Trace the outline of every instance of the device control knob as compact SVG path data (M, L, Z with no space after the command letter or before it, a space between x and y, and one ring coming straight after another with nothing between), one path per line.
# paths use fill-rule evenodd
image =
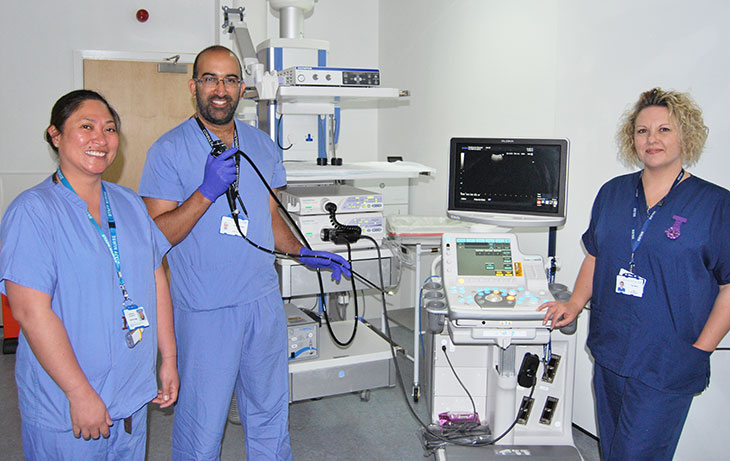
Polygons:
M300 82L304 82L305 80L305 76L301 74L297 76L297 80Z
M320 202L320 204L321 212L327 214L329 213L329 211L326 207L327 204L331 202L331 201L329 198L325 197Z
M488 301L494 303L502 301L503 297L498 293L493 292L488 295L484 298Z

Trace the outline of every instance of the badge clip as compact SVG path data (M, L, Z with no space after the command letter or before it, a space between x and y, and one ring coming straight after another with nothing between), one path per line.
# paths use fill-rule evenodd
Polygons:
M681 224L686 223L687 219L683 217L677 215L673 215L674 223L671 227L665 230L666 237L671 240L675 240L679 238L681 234Z

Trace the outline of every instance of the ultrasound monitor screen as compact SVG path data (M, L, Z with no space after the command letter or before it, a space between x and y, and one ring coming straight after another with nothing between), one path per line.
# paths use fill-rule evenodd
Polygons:
M513 264L511 247L511 243L509 239L490 239L460 238L456 240L457 269L459 276L513 276Z
M453 138L451 142L449 210L553 216L564 216L567 158L567 140L498 139L476 138Z

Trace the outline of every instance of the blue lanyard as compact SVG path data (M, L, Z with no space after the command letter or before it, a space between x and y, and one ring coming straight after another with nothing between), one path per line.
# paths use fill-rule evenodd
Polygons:
M102 190L111 238L111 243L87 208L87 216L90 221L95 227L108 248L110 252L115 265L117 274L124 299L123 305L131 305L132 302L128 295L122 275L116 227L106 189L102 183ZM58 178L66 188L75 193L75 191L63 174L59 167L56 173Z
M657 211L660 209L664 201L671 191L677 186L684 176L685 171L682 169L675 180L667 194L657 204L644 223L640 232L636 237L636 225L639 218L638 214L639 204L639 188L642 184L641 177L643 174L643 170L639 177L639 181L636 187L635 194L635 204L632 213L634 220L634 224L631 230L632 252L628 270L633 274L635 265L635 253L641 243L646 232Z

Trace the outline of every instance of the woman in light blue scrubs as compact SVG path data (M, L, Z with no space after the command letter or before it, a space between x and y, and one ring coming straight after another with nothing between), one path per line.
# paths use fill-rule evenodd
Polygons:
M21 193L8 208L0 224L0 290L8 296L12 312L22 328L15 363L25 457L30 460L77 460L84 459L145 460L146 412L149 401L166 408L176 402L179 384L171 303L167 281L160 261L170 245L149 216L140 198L129 189L102 180L102 174L114 162L119 142L119 117L103 97L89 90L76 90L60 98L53 107L46 139L58 156L59 169L40 184ZM157 387L156 364L158 348L162 358L160 369L161 389Z
M710 356L730 328L730 192L685 170L700 158L707 136L701 110L687 94L655 88L643 93L625 116L618 135L622 159L642 170L617 177L604 184L594 202L589 228L582 236L587 253L577 279L573 294L568 302L549 302L539 308L547 310L545 321L552 319L554 328L572 322L590 299L591 305L590 327L587 344L595 360L593 385L596 399L598 427L603 460L672 460L694 394L704 391L710 379Z

